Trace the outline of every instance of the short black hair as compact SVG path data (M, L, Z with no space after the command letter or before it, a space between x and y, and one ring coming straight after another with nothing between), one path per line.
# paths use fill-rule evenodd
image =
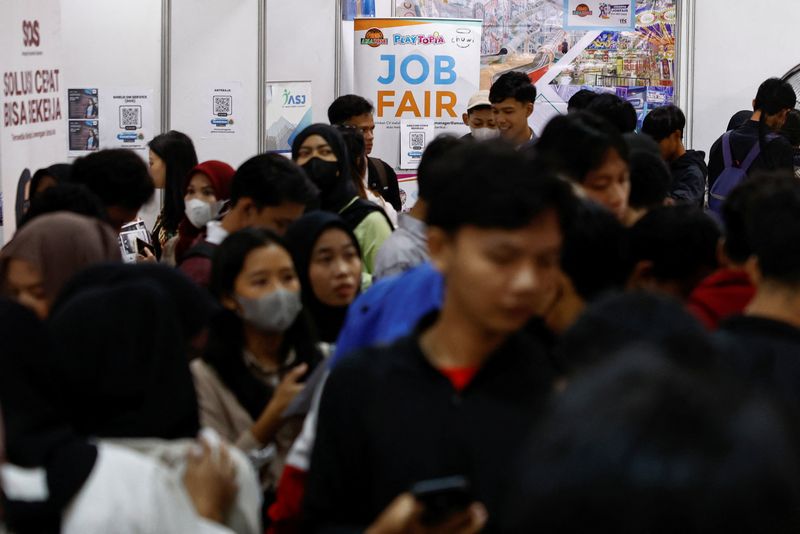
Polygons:
M800 285L800 217L800 182L788 177L777 181L765 187L747 211L746 216L747 238L758 261L760 271L764 278L784 285L796 287Z
M174 233L184 216L184 193L188 177L191 170L198 165L198 159L192 139L182 132L173 130L157 135L148 144L149 149L163 160L165 168L164 198L162 223L169 232Z
M800 470L797 459L796 422L772 401L718 375L694 372L663 357L658 346L645 346L611 355L611 361L573 379L562 394L554 397L549 412L531 434L511 478L505 512L499 513L502 532L545 532L556 534L596 531L600 532L665 534L669 533L746 532L788 533L796 531L800 518Z
M576 112L567 115L557 116L548 123L535 147L536 154L555 171L578 183L582 183L589 172L603 164L610 150L615 150L623 160L628 161L628 147L619 131L608 121L586 112Z
M598 96L598 93L588 89L581 89L570 98L567 105L568 111L570 113L583 110Z
M234 174L231 186L231 202L234 206L241 198L250 198L258 209L270 206L278 206L287 202L308 205L315 201L319 193L317 188L308 178L302 168L292 161L278 154L270 153L253 157L243 163Z
M436 193L441 187L441 177L431 170L441 161L448 159L453 150L465 143L460 139L451 135L441 135L435 139L426 147L417 170L418 197L427 201L435 197Z
M685 115L680 108L674 105L667 105L655 109L649 113L644 119L641 131L659 142L673 134L676 131L683 132L686 126L686 119Z
M607 293L623 289L632 268L627 231L615 216L600 206L592 202L584 201L580 205L572 224L565 234L562 248L561 261L562 270L569 278L579 296L586 301L592 301Z
M587 106L586 110L604 118L616 126L622 134L635 131L638 123L638 119L636 110L631 103L614 94L608 93L598 94Z
M152 197L155 190L152 178L144 161L132 151L123 149L105 149L75 160L73 166L71 179L74 183L83 184L99 198L105 207L117 206L131 210L138 210Z
M83 185L68 183L59 183L57 186L51 187L39 194L31 200L30 207L17 227L21 228L26 224L37 217L50 213L65 211L78 214L108 222L106 210L99 198Z
M787 116L786 121L781 131L781 132L787 139L793 147L800 147L800 110L796 109L792 109Z
M652 274L654 279L679 283L683 293L687 296L700 280L718 268L716 251L721 232L715 221L699 208L691 205L679 205L658 207L650 211L631 228L631 249L634 262L645 261L652 261Z
M651 209L662 205L667 198L672 184L672 176L670 170L662 158L648 151L636 150L631 153L629 163L631 188L629 198L629 205L636 209Z
M563 232L572 223L577 206L577 201L568 183L543 172L540 167L527 162L524 155L504 142L499 140L481 143L467 143L454 149L431 166L431 173L437 176L442 187L429 203L427 217L428 225L453 233L466 226L489 228L517 229L526 226L547 210L554 209L558 214Z
M512 98L523 103L534 103L537 95L537 91L535 86L527 75L521 72L511 71L500 76L492 85L490 91L489 99L491 103L495 104L499 103L508 98Z
M774 115L785 109L789 109L794 108L797 102L797 97L794 89L791 84L778 78L770 78L761 84L754 100L754 110L760 110L769 115Z
M353 117L369 113L373 113L374 109L373 105L363 97L352 94L339 96L328 108L328 118L331 125L343 124Z

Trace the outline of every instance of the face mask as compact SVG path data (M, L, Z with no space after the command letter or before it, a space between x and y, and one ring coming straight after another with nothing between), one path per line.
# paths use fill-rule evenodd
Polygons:
M314 184L323 192L332 190L338 179L338 162L325 161L315 157L308 161L302 166Z
M482 127L480 128L471 128L471 132L473 137L476 141L486 141L500 137L500 133L499 129L494 129L486 127Z
M185 211L186 215L191 224L197 228L201 229L218 215L225 201L219 201L212 203L208 203L198 199L192 199L186 202Z
M302 309L302 304L299 292L290 291L280 288L273 292L256 299L243 298L237 296L236 300L242 308L242 318L260 330L268 332L284 332L292 325Z

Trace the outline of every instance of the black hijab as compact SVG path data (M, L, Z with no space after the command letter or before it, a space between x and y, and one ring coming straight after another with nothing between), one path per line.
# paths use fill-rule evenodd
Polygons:
M81 489L91 473L97 458L97 448L81 438L60 418L49 398L50 392L49 385L55 380L47 363L51 348L45 328L30 310L8 300L0 300L0 335L3 345L0 355L0 401L3 407L7 460L14 465L26 468L44 468L47 476L48 496L44 501L16 501L3 498L5 520L12 530L21 533L59 533L63 511Z
M199 429L198 407L187 355L188 340L201 322L192 316L190 304L203 302L200 289L194 288L198 295L195 299L188 294L180 298L172 285L181 280L180 276L168 274L168 268L159 266L102 266L94 273L85 273L71 283L54 307L49 320L49 328L55 349L48 365L58 379L52 386L63 416L81 435L105 437L146 437L168 439L195 437Z
M326 212L313 212L303 216L292 224L287 231L285 238L301 283L304 308L310 313L320 340L327 343L335 343L343 326L349 306L333 307L322 303L314 293L310 280L309 271L314 247L321 236L327 229L334 228L340 229L348 235L356 248L360 258L361 251L358 241L352 231L339 216Z
M303 130L294 140L292 147L292 159L297 162L300 149L304 141L313 135L318 135L327 141L337 159L337 165L339 172L338 179L334 187L327 191L320 190L320 206L322 210L338 214L352 231L371 213L377 211L384 212L381 208L375 204L360 198L353 183L349 166L349 158L344 140L340 132L334 126L318 123L310 126Z

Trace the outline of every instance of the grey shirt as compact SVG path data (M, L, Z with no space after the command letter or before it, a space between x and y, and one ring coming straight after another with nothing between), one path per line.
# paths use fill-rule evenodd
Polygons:
M405 213L399 215L398 228L382 245L376 257L373 272L373 281L389 276L401 273L429 260L426 231L428 226L422 221Z

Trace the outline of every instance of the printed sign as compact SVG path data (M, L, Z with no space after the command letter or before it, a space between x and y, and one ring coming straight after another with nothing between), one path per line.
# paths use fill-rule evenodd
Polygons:
M428 144L434 139L434 124L432 120L401 120L400 141L401 141L400 156L400 169L407 170L413 170L418 167L423 153Z
M266 150L284 153L290 152L292 143L296 135L312 123L312 108L311 81L298 81L296 82L267 82L266 101Z
M573 30L634 30L636 21L635 14L635 0L564 0L564 29L568 31Z

